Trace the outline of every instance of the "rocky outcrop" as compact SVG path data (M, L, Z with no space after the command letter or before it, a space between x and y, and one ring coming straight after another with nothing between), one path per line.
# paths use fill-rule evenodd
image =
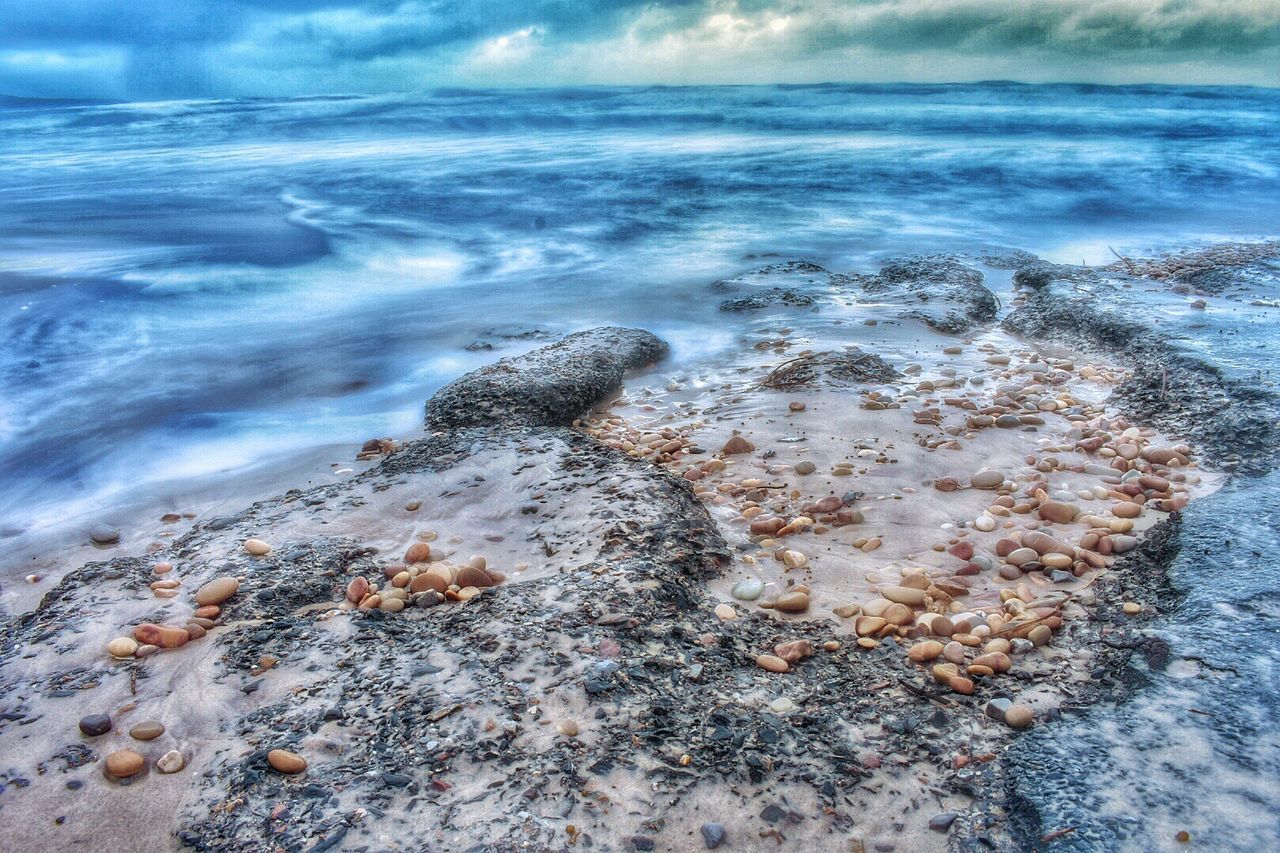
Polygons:
M848 287L856 287L880 300L902 303L905 307L899 317L919 320L934 330L946 334L962 334L977 324L988 323L996 318L998 303L994 294L984 286L982 272L947 254L897 258L886 262L876 276L854 275L840 277L840 283Z
M427 402L426 423L428 430L453 430L477 427L568 425L573 419L619 387L626 371L655 363L668 353L668 345L646 330L606 327L575 333L558 342L517 357L502 360L465 375L443 387Z

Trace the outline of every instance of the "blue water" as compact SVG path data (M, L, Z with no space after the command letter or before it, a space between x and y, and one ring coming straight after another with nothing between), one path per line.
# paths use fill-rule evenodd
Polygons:
M424 95L103 105L0 102L0 529L15 554L33 534L112 515L112 508L280 456L415 430L430 392L456 374L533 342L501 337L538 330L551 335L599 323L642 324L674 342L677 359L689 359L730 339L706 284L760 264L762 256L805 257L839 270L865 268L890 253L1012 246L1061 262L1109 263L1113 255L1275 235L1280 215L1280 91L1237 88L986 85L598 89L542 92L440 91ZM1175 582L1197 593L1161 626L1181 660L1131 711L1103 708L1025 742L1046 754L1087 742L1098 756L1072 795L1056 777L1026 782L1047 817L1082 825L1074 845L1164 850L1177 827L1235 846L1247 837L1279 841L1277 790L1274 535L1265 561L1246 548L1232 518L1254 506L1256 541L1277 513L1274 484L1268 479L1241 482L1191 515ZM1236 375L1277 375L1274 320L1255 312L1188 318L1171 332ZM1196 768L1152 776L1181 791L1169 809L1122 794L1147 772L1125 713L1137 715L1139 732L1178 730ZM1095 790L1119 790L1122 799L1059 814L1054 803L1084 803ZM1227 660L1226 676L1200 679L1193 657ZM1217 563L1196 548L1231 538ZM1215 803L1209 816L1186 803ZM479 338L495 349L467 350Z

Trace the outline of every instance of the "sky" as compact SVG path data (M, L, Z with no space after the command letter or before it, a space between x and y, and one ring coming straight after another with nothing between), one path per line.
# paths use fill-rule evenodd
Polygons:
M593 84L706 84L1014 80L1029 82L1224 84L1280 86L1280 0L0 0L0 94L34 97L83 97L139 100L412 91L444 86L559 86Z

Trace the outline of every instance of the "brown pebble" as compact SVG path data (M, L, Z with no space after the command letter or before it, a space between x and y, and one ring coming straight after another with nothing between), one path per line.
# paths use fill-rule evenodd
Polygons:
M933 660L940 656L943 652L943 644L933 640L925 640L913 646L909 649L907 654L908 658L914 662L921 663Z
M790 668L788 663L781 658L774 655L763 654L756 657L755 662L757 666L770 672L777 673L784 673L788 672Z
M266 542L260 539L251 538L245 541L244 546L245 551L254 556L264 556L270 552L271 546Z
M426 543L416 543L407 549L404 556L404 562L407 566L422 562L430 561L431 551L430 545Z
M296 774L305 771L308 765L305 759L295 753L281 749L272 749L267 756L267 760L270 766L278 772L286 774Z
M129 733L131 737L137 740L148 741L155 739L164 733L165 729L164 725L157 721L146 721L137 724L130 729Z
M195 623L188 623L184 628L192 640L203 638L207 632L203 626Z
M1034 714L1030 708L1024 705L1014 704L1007 709L1004 716L1004 720L1006 724L1013 728L1020 729L1031 725L1034 720Z
M730 455L748 453L755 449L753 444L741 436L732 436L725 444L722 449L722 455Z
M175 773L183 769L185 765L185 757L180 751L175 749L164 754L161 758L156 761L156 767L161 773L168 774Z
M184 646L191 639L186 629L169 626L162 626L149 623L145 623L134 628L134 638L141 644L148 644L168 649Z
M794 640L779 644L774 648L775 655L790 664L796 663L813 655L812 644L807 640Z
M200 618L212 620L217 618L220 613L220 607L217 605L203 605L195 609L194 616Z
M225 576L213 580L201 586L195 595L195 600L198 605L219 605L228 599L237 592L239 585L238 578Z
M105 760L106 773L113 778L126 778L139 772L145 765L145 758L140 754L132 750L126 749L111 753Z

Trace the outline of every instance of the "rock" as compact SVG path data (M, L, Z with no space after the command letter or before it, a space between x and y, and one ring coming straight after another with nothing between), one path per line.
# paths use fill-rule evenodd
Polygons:
M254 556L264 556L271 551L271 546L266 542L260 539L254 538L250 538L244 542L244 547L245 551Z
M803 476L811 474L815 472L816 468L815 464L807 459L796 464L793 469L796 474Z
M1004 722L1012 728L1019 729L1025 728L1031 725L1034 720L1034 713L1028 706L1014 704L1009 706L1004 715Z
M961 560L968 561L974 556L974 546L969 542L961 542L954 544L946 550L947 552Z
M1008 655L1001 652L990 652L978 656L973 660L972 665L986 667L997 673L1003 673L1009 671L1012 666L1012 662Z
M407 605L402 598L384 598L379 605L379 609L385 612L396 613L403 611Z
M770 672L777 673L785 673L789 671L790 667L788 663L781 658L774 655L762 654L755 657L755 662L757 666Z
M720 823L709 823L702 824L700 831L707 849L716 849L723 843L726 837L726 832L724 828Z
M933 660L942 655L944 648L943 644L937 641L931 640L926 640L913 646L909 649L907 654L908 658L914 662L921 663Z
M267 760L272 769L284 774L297 774L305 771L308 765L305 759L295 753L281 749L272 749L267 756Z
M1005 477L1001 472L989 469L984 469L971 476L971 486L976 489L993 490L997 489L1003 484Z
M1021 566L1036 560L1039 556L1035 549L1024 547L1020 547L1009 553L1005 558L1008 563L1015 566Z
M949 812L936 815L929 820L928 826L930 830L941 833L946 833L958 817L958 813L951 813Z
M1126 519L1130 519L1140 517L1142 510L1141 505L1131 502L1118 502L1112 508L1112 512L1117 518Z
M1055 523L1064 524L1073 522L1079 513L1079 508L1071 504L1054 501L1046 501L1039 506L1038 512L1041 519Z
M236 593L239 587L239 582L236 577L224 576L213 580L200 587L195 594L195 600L198 605L219 605Z
M1042 646L1048 643L1052 638L1052 631L1047 625L1041 624L1031 629L1026 638L1037 646Z
M514 358L503 359L458 378L438 391L427 404L426 421L429 430L450 431L469 427L522 426L567 426L582 412L621 386L625 371L654 363L667 355L668 345L647 331L606 326L572 334L558 342Z
M976 529L983 532L990 532L994 530L996 526L996 522L994 518L989 515L984 515L977 518L973 524Z
M810 602L809 594L802 592L792 592L790 593L784 593L772 602L774 609L785 612L802 612L808 609Z
M139 643L152 645L165 649L178 648L185 645L190 639L190 635L185 629L168 626L161 626L149 623L145 623L134 628L134 637Z
M775 536L786 524L785 520L775 517L769 517L765 518L757 518L752 520L749 527L750 533L754 535Z
M577 736L579 732L579 726L577 722L570 719L558 721L556 727L557 731L560 735L571 738Z
M81 732L87 736L94 737L102 735L111 730L112 726L112 722L109 715L100 713L85 716L79 722L79 728Z
M140 754L132 750L127 749L114 752L108 755L105 761L106 774L114 778L124 778L132 776L142 770L145 765L145 758Z
M722 449L721 454L725 456L752 452L756 448L753 444L741 436L732 436L725 444Z
M882 630L889 624L887 620L881 617L867 616L860 616L855 619L854 627L856 634L860 637L868 637L878 633Z
M736 583L730 592L734 598L745 601L753 601L758 599L763 592L764 585L762 580L755 578L744 578Z
M1037 531L1024 531L1021 540L1021 545L1026 548L1032 548L1039 556L1054 553L1070 556L1074 553L1073 549L1065 543L1047 534Z
M716 605L714 609L714 614L722 621L732 621L738 618L737 612L733 606L723 602Z
M127 637L119 637L114 639L107 644L107 650L110 655L117 658L128 658L133 656L137 650L139 645L134 639Z
M839 497L831 496L822 499L803 508L803 512L807 515L832 513L838 510L842 507L843 503Z
M160 650L158 646L150 644L145 644L143 645L139 645L134 656L139 659L142 659L154 654Z
M1125 602L1122 607L1123 611L1126 615L1137 615L1141 613L1142 607L1138 602Z
M794 664L815 654L810 640L793 640L776 645L774 651L776 656L790 664Z
M367 579L362 576L358 576L350 581L346 588L345 597L348 601L357 604L367 595L370 585Z
M472 586L480 588L484 588L493 586L493 582L491 578L483 569L470 565L466 565L459 569L456 578L456 583L461 587L465 587Z
M914 614L909 606L899 603L893 603L884 609L881 615L888 622L895 625L908 625L914 621Z
M406 550L404 557L404 563L407 565L413 565L418 563L429 562L431 558L431 544L419 542L412 545Z
M179 772L185 765L185 758L181 751L175 749L167 752L156 761L156 767L161 773L168 774Z
M880 595L892 602L917 607L923 607L926 594L924 590L898 586L882 586L879 591Z
M408 588L411 593L420 593L430 590L442 594L448 589L449 583L442 575L434 572L423 572L410 581Z
M89 537L91 541L97 544L111 544L116 543L120 540L121 532L117 529L108 525L102 524L97 524L90 528Z
M137 740L147 741L155 739L164 733L165 729L164 725L157 721L144 721L132 727L129 732L130 736Z

